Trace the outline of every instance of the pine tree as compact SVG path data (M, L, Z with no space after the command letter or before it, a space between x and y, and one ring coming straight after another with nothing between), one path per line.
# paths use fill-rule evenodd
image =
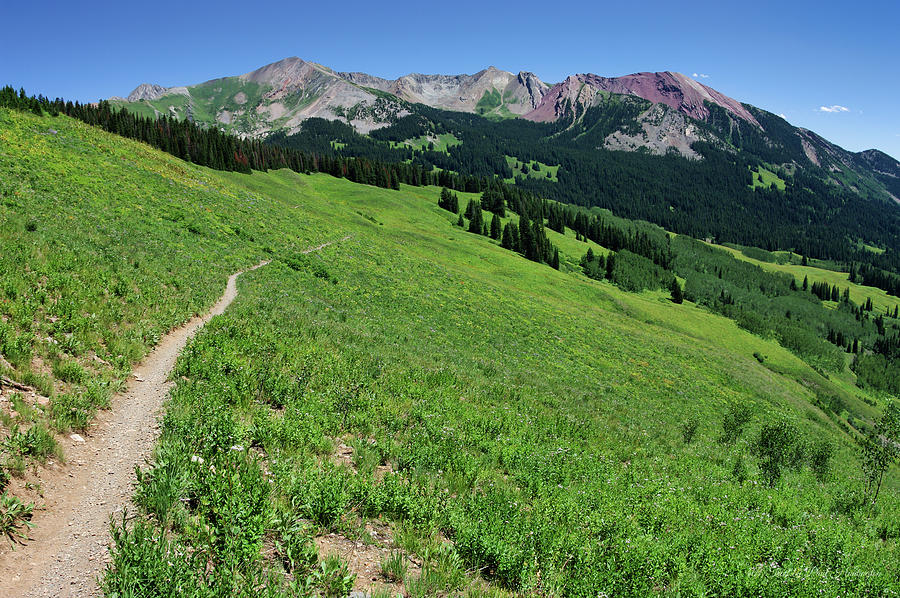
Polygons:
M510 223L506 223L503 230L501 241L501 247L508 250L515 250L515 246L512 235L512 226Z
M450 191L445 187L441 188L440 196L438 202L438 206L446 210L451 211L451 198Z
M462 214L460 214L458 219L456 225L460 227L465 227L465 220Z
M482 235L484 226L482 211L480 205L473 199L469 206L472 206L471 212L469 227L469 232Z
M519 251L529 260L536 261L538 251L533 229L526 215L523 214L520 218L519 227Z
M672 282L670 286L671 296L672 301L677 304L683 304L683 291L677 279L673 277Z
M467 205L465 213L465 217L470 220L473 218L475 211L476 201L472 198Z
M490 230L490 236L492 239L499 240L501 236L500 217L496 214L494 214L491 221Z
M807 291L809 289L808 276L804 276L804 280L802 285L802 289L803 291Z
M521 240L518 225L514 223L510 223L511 235L511 239L512 243L511 248L514 251L521 253Z
M554 247L554 253L550 263L550 266L557 270L561 269L560 268L559 255L558 249Z

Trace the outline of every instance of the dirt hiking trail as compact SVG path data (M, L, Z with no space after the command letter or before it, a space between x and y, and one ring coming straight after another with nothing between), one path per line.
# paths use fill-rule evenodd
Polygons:
M100 412L85 434L83 442L77 442L66 436L58 438L66 456L67 466L44 470L39 476L44 498L43 509L35 510L28 542L0 555L0 597L52 598L74 596L83 597L100 595L98 580L109 560L109 520L112 513L119 517L126 506L131 511L135 466L141 466L151 457L159 431L158 419L165 400L173 384L168 378L179 354L190 338L214 316L222 314L237 296L236 281L241 274L269 264L267 259L249 269L230 275L223 295L206 315L195 318L165 335L151 352L135 367L125 390L112 398L110 410ZM301 252L311 254L335 242L328 242Z

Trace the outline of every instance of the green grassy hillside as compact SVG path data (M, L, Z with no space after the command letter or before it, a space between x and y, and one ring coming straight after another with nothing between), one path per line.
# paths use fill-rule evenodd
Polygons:
M159 444L136 489L139 518L115 529L116 551L104 582L107 595L345 595L351 586L366 587L331 550L342 542L384 545L415 560L383 563L376 587L417 596L509 594L578 596L617 595L896 595L900 573L897 479L893 472L876 507L863 506L855 442L813 405L815 372L790 352L690 303L675 305L662 293L631 294L584 277L574 266L588 245L554 233L564 272L528 261L485 238L462 231L436 203L440 189L406 187L391 191L287 171L239 175L199 168L63 118L41 118L0 110L0 271L3 354L11 377L43 379L51 404L27 411L41 426L71 427L70 409L103 407L90 390L101 382L107 394L163 331L211 305L229 273L269 255L273 263L241 278L236 303L195 337L180 358ZM773 455L757 449L775 434L783 451L779 476L770 476ZM4 421L4 435L27 424L18 409ZM307 256L300 250L337 239L346 239Z
M775 263L758 260L748 256L738 250L731 247L716 245L718 247L729 252L737 258L757 265L765 270L773 272L784 272L792 275L799 285L805 277L810 285L815 282L825 282L832 286L837 286L842 290L849 287L851 300L860 305L865 304L868 299L872 300L874 306L880 311L893 311L900 303L900 297L890 295L881 289L850 282L848 273L817 267L813 265L804 266L796 263Z

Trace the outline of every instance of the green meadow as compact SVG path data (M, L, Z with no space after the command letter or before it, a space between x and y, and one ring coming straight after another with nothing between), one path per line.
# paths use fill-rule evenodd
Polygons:
M442 133L435 136L424 135L415 139L410 139L403 142L389 142L392 148L408 146L421 151L435 151L445 153L449 153L449 148L456 145L463 143L451 133ZM433 150L429 149L433 146Z
M876 505L864 504L857 442L815 405L815 384L838 384L876 416L878 408L840 374L826 378L781 346L689 302L677 305L663 292L629 293L583 276L577 263L590 245L550 231L564 264L560 271L524 259L485 237L465 232L437 203L440 189L403 186L397 192L289 170L247 175L210 171L72 121L0 110L0 347L5 375L41 384L51 402L10 413L2 423L7 440L38 426L49 433L83 426L162 333L213 304L228 274L269 257L271 264L239 278L237 300L192 340L179 359L153 459L137 476L134 519L113 522L114 555L102 581L107 596L346 596L353 587L380 595L737 596L897 595L900 590L900 506L897 471L891 471ZM317 547L328 542L390 549L375 581L359 578L345 559ZM4 463L33 463L42 457L25 451L39 442L3 442ZM784 442L784 455L765 451L773 429ZM302 251L329 241L335 243L307 255Z
M552 182L558 182L558 175L559 165L548 165L535 160L527 161L522 161L515 157L511 156L505 156L507 163L513 172L513 177L505 182L513 182L516 177L521 176L532 178L537 178L546 179ZM528 173L524 172L524 166L528 166Z
M776 263L755 259L746 255L739 250L731 247L715 245L721 249L727 251L737 258L754 264L767 271L787 273L793 275L799 286L806 277L810 285L814 282L825 282L842 290L849 287L851 300L860 305L865 304L868 299L872 300L874 306L880 311L893 311L900 303L900 298L886 293L883 289L858 284L850 282L848 273L817 267L814 260L809 266L793 263Z
M785 181L782 179L775 173L762 166L758 166L755 170L751 169L752 175L752 188L762 187L767 188L774 184L778 190L785 191Z

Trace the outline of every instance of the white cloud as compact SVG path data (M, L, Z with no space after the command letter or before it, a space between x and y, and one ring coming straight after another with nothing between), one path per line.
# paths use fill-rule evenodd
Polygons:
M787 118L785 114L781 113L780 113L777 115L781 118L786 120Z
M834 113L849 112L850 110L849 108L839 105L833 105L831 106L820 106L818 110L819 112Z
M691 75L695 78L709 78L709 74L697 73L696 72Z

